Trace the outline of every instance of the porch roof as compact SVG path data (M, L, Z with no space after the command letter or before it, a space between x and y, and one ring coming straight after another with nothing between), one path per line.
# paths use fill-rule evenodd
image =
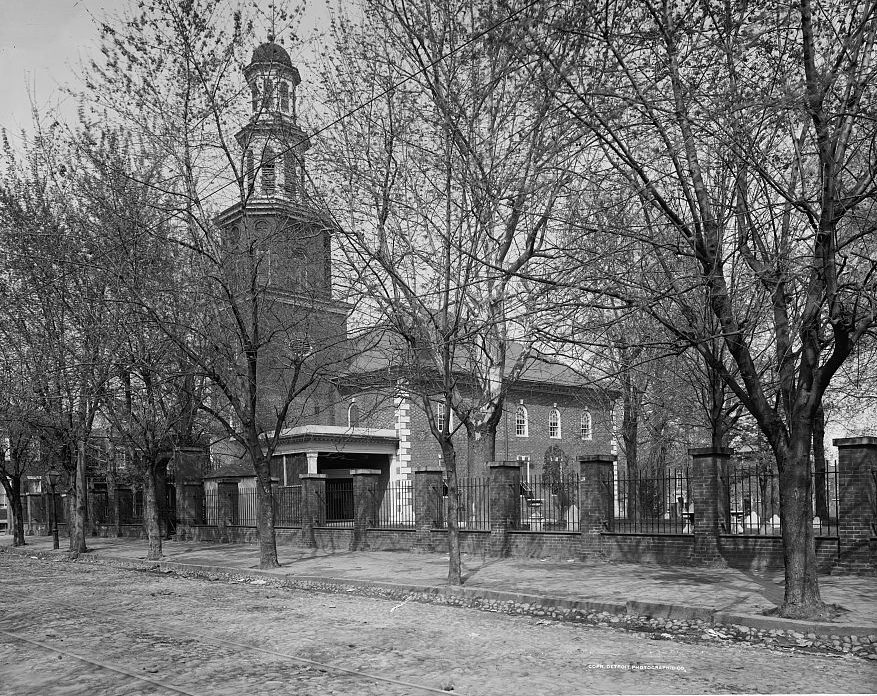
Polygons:
M332 452L386 454L393 454L398 446L399 440L396 429L334 426L310 424L282 430L280 442L275 452L276 455L306 452Z

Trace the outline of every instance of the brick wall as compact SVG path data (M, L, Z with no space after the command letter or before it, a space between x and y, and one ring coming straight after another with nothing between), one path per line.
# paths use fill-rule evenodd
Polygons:
M660 535L610 534L604 533L601 538L601 545L604 558L614 561L632 563L651 563L665 565L691 565L695 563L694 544L694 535Z
M665 565L691 565L695 564L693 535L675 535L619 534L603 533L600 538L602 557L608 561ZM508 534L508 555L515 558L546 558L556 560L583 559L581 534L568 532L531 532L510 530ZM783 555L780 537L721 535L720 549L729 566L754 571L783 569ZM410 551L414 548L416 532L412 529L369 528L367 534L368 546L371 551ZM353 529L317 527L313 530L317 548L325 550L349 550ZM460 531L462 553L480 556L489 555L490 531ZM827 537L816 537L817 565L820 573L828 573L838 554L838 539ZM220 541L217 527L190 526L178 530L178 539L185 541ZM229 527L227 531L229 543L259 543L255 528ZM299 548L304 547L300 528L283 528L276 531L278 544ZM448 535L446 530L432 529L429 533L431 545L435 553L448 553ZM141 525L126 525L121 528L124 536L146 538ZM871 550L877 554L877 540Z
M752 570L778 570L784 568L782 542L780 536L774 537L731 535L720 535L720 551L730 567ZM838 555L838 539L829 537L817 537L815 541L817 565L818 571L828 573Z
M504 412L497 429L496 446L496 458L501 461L518 459L523 456L530 458L530 476L541 475L546 451L553 446L559 446L569 458L570 473L576 472L578 456L608 452L611 448L611 433L608 421L609 414L605 407L574 395L560 394L526 393L513 390L506 400ZM432 465L440 462L440 448L430 432L426 415L414 400L410 410L411 452L412 462L416 465ZM469 475L466 465L467 445L465 429L460 429L454 439L458 460L458 470L461 476ZM528 436L518 437L515 430L515 414L522 398L528 415ZM549 414L555 403L561 415L561 438L549 437ZM581 438L581 415L586 409L592 415L592 438L586 441ZM473 467L473 475L483 475L482 471Z

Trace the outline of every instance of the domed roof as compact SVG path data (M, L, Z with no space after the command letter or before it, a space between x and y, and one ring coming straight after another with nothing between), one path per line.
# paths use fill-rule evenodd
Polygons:
M291 68L292 62L288 52L280 45L274 42L274 35L269 35L268 42L262 44L255 49L252 55L251 64L260 63L278 63Z

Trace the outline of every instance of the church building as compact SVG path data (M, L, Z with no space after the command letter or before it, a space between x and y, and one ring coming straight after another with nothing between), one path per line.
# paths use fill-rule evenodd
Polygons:
M280 487L296 486L301 473L326 474L328 497L334 483L350 482L353 469L380 470L382 481L393 482L410 479L416 466L440 464L440 450L431 433L418 396L407 393L391 360L354 350L355 342L348 337L347 320L352 307L332 297L332 222L308 194L305 184L308 137L298 124L296 98L301 79L286 50L269 36L269 41L257 47L244 71L250 95L251 117L236 135L249 188L245 197L219 214L215 221L230 241L249 233L261 251L259 273L273 304L280 348L259 375L265 390L283 389L284 370L290 369L282 354L297 346L313 373L313 387L294 403L281 441L272 460L272 476ZM497 459L520 461L524 480L539 474L547 457L561 455L574 467L579 455L609 452L612 445L611 394L587 384L569 367L536 360L508 391L496 441ZM208 492L242 490L256 485L252 470L233 443L218 437L211 447L210 465L202 481ZM466 457L466 432L461 428L455 442L461 463ZM189 485L196 484L190 471Z

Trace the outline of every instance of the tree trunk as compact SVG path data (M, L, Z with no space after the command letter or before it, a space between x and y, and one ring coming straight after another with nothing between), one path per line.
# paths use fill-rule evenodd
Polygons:
M169 533L167 502L167 487L166 483L167 475L167 456L163 453L158 456L155 466L154 475L156 503L157 507L160 533L163 538L169 539Z
M25 545L24 513L21 501L21 489L20 476L9 476L4 478L3 484L8 500L10 513L12 518L10 521L13 534L13 546L16 547Z
M638 408L631 392L631 388L625 387L623 399L622 438L627 471L626 502L625 516L629 519L636 519L636 504L639 496L638 489L639 464L638 459Z
M813 434L813 457L815 480L815 514L820 517L821 521L825 522L829 515L828 497L827 492L829 483L826 472L825 443L825 414L821 403L816 412Z
M469 440L468 444L469 464L469 476L483 477L488 475L487 463L496 461L496 423L489 423L483 426L474 426L467 434Z
M449 551L448 585L462 585L462 575L459 530L459 515L460 509L458 479L456 467L456 454L452 443L448 442L442 443L442 451L448 490L448 504L447 519Z
M808 423L792 430L788 451L776 452L780 483L780 503L785 570L785 593L780 615L787 618L801 618L814 619L825 615L825 606L821 599L817 574L815 543L812 526L811 485L809 460L811 437L811 429Z
M147 560L156 561L162 558L162 538L159 517L159 509L157 497L155 462L151 461L146 464L144 475L144 518L148 540L148 551Z
M75 559L79 554L87 552L85 532L86 522L86 444L84 439L78 442L74 483L72 492L73 504L73 514L69 520L70 530L70 556Z
M107 472L107 487L108 505L110 513L110 521L112 536L117 537L121 537L120 523L118 489L116 475L116 458L115 448L111 443L110 456L111 462Z
M281 567L278 560L276 542L274 496L271 482L269 461L266 457L258 455L256 468L257 513L257 531L259 539L260 557L260 569L268 569Z

